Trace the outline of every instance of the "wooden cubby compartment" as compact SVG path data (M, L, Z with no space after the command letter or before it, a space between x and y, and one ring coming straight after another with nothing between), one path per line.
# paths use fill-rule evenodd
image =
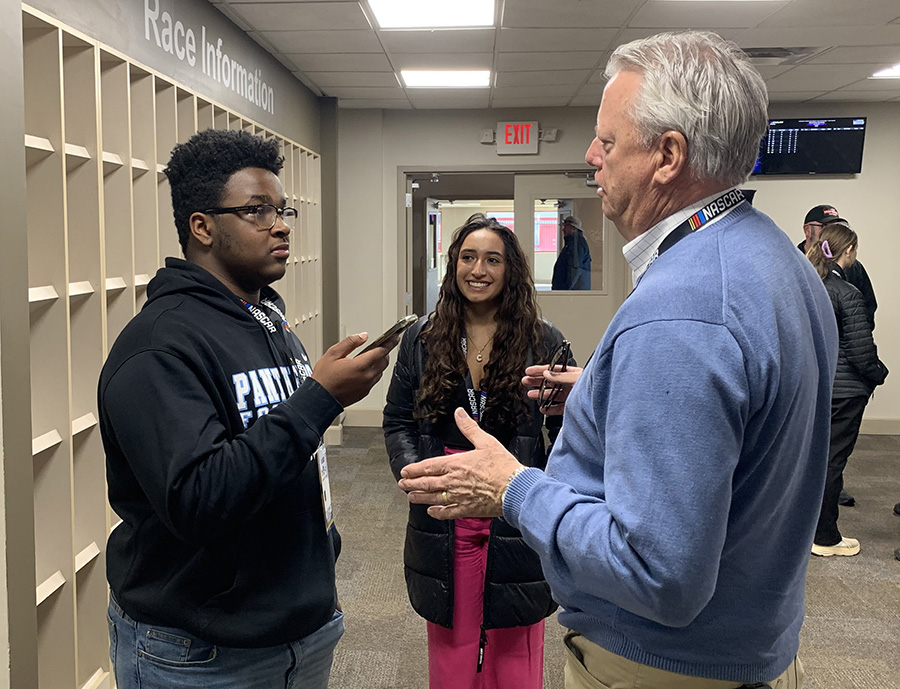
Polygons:
M286 162L281 177L289 203L301 211L291 240L293 255L285 277L275 286L285 298L290 318L314 359L321 355L321 244L318 155L251 120L169 79L40 12L23 8L28 289L30 321L35 597L38 632L32 643L37 657L38 689L110 689L107 617L108 590L105 576L106 538L120 522L106 501L105 462L98 422L97 383L106 354L118 334L145 302L147 285L167 256L181 256L164 169L173 147L205 128L242 130L278 140Z

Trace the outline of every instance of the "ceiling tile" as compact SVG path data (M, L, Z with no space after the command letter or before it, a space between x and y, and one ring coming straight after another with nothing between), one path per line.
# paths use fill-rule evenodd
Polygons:
M392 100L362 99L349 99L343 98L338 101L339 108L350 109L400 109L409 110L413 108L407 100Z
M418 99L420 98L411 99L412 104L415 109L438 109L442 110L459 109L484 109L488 107L489 103L489 99L486 93L483 97L475 98L460 98L450 101L443 99Z
M392 87L399 86L396 75L392 72L326 72L306 72L305 75L323 89L334 87Z
M410 100L415 102L421 100L442 100L446 103L451 103L458 99L481 100L487 101L490 95L490 89L485 88L479 89L423 88L408 88L406 91L407 96Z
M498 55L497 66L497 71L529 71L579 69L593 69L606 53L601 52L544 52L540 53L518 52L505 52Z
M823 101L836 102L877 102L886 101L896 96L900 96L900 88L892 92L857 92L837 91L825 94L814 99L817 102Z
M493 52L495 31L491 28L482 30L386 31L381 31L379 34L386 50L390 53L422 53Z
M276 30L367 30L371 28L358 2L281 3L263 2L258 3L230 2L228 8L257 30L261 31Z
M518 28L552 28L617 27L624 23L634 10L644 0L619 0L615 2L586 2L582 0L555 0L551 2L544 0L506 0L504 10L502 26Z
M866 92L875 91L891 91L900 88L900 80L896 79L877 79L867 78L848 84L840 90L845 91Z
M843 0L794 0L785 7L761 22L760 26L799 27L833 27L886 24L898 18L900 14L896 0L867 0L863 2Z
M333 87L322 90L325 94L332 97L356 99L405 99L406 97L402 88L398 86L394 87Z
M900 45L891 45L889 46L870 46L836 47L805 61L804 64L844 64L863 63L880 64L886 67L900 63Z
M493 53L489 52L480 53L472 52L461 53L392 53L391 60L396 70L409 69L481 69L491 70L493 62Z
M558 51L562 49L574 51L583 51L606 50L618 32L616 29L596 28L566 28L562 29L546 28L532 29L502 28L498 40L498 49L505 52L520 51L536 52L541 51Z
M737 41L741 47L817 47L848 46L900 45L900 25L877 26L851 25L843 27L829 27L787 28L777 27L751 28L741 33Z
M280 51L286 53L314 53L318 54L339 53L384 53L374 31L268 31L263 34Z
M494 98L520 98L532 95L540 97L553 97L557 99L557 104L559 104L559 100L567 100L576 94L577 89L577 85L567 84L558 84L541 86L537 91L531 86L523 86L497 87L493 89Z
M558 107L565 104L560 102L558 98L539 97L515 98L494 98L491 103L491 107L496 108L510 108L533 107Z
M643 5L629 22L628 27L665 29L684 28L700 29L737 28L755 26L788 4L788 2L758 2L737 0L730 2L708 2L687 0L676 2L650 0Z
M780 92L798 90L832 90L867 77L869 75L864 65L800 65L781 75L769 80L767 85L770 92Z
M512 72L501 72L496 75L496 86L500 87L515 86L534 86L558 84L573 84L577 85L582 83L591 75L591 70L554 70L550 71Z
M769 99L770 103L787 102L803 102L808 101L818 96L823 95L823 91L795 91L791 92L785 92L781 93L777 92L769 92Z
M286 56L294 62L299 70L312 72L321 71L370 71L374 72L391 70L391 63L383 53L325 54L302 54L290 53Z

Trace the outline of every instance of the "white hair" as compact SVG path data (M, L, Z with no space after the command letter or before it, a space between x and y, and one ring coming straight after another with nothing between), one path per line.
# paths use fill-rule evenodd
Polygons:
M612 55L604 72L609 80L622 71L634 71L643 75L641 86L632 104L630 114L644 146L649 147L666 131L674 130L684 135L688 146L688 168L694 177L735 185L747 181L758 155L760 141L766 132L768 97L764 81L747 56L737 45L712 32L687 31L664 33L619 46Z

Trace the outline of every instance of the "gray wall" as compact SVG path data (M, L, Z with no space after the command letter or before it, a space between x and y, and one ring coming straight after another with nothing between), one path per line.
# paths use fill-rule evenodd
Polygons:
M339 200L340 236L340 318L345 332L376 331L396 320L405 283L405 218L400 212L402 170L443 171L585 167L583 155L592 138L597 108L549 108L528 110L343 111L339 127L339 187L347 191ZM900 217L897 213L897 191L900 186L900 103L772 105L772 116L865 116L869 118L862 173L856 176L752 179L747 186L759 190L754 202L798 242L802 236L802 217L810 207L822 203L834 204L860 233L860 257L872 278L879 301L875 336L881 356L890 370L900 371L900 273L896 266L900 250ZM559 127L559 142L551 144L542 143L537 156L497 156L492 146L479 144L479 132L509 120L539 120L541 127ZM863 432L900 433L900 374L893 374L867 407ZM387 384L382 381L367 398L347 411L347 425L378 425ZM440 197L439 188L429 194Z

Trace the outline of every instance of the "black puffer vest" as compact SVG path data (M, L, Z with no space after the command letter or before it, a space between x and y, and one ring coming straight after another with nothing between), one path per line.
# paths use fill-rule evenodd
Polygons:
M551 614L558 607L551 597L549 586L544 579L539 558L525 543L520 533L500 518L491 521L486 570L483 627L487 629L529 625L537 622ZM411 504L404 551L405 572L410 601L417 613L427 620L448 628L452 628L453 610L453 521L438 521L427 515L427 506ZM435 434L434 424L413 418L415 396L424 370L425 351L419 336L428 319L424 317L403 336L384 409L383 428L392 471L398 479L402 467L425 458L444 455L444 440ZM529 419L521 424L507 447L523 465L545 468L547 457L542 430L545 420L535 402ZM564 338L550 322L544 321L546 350L550 353ZM559 433L561 417L547 417L546 421L551 442Z

